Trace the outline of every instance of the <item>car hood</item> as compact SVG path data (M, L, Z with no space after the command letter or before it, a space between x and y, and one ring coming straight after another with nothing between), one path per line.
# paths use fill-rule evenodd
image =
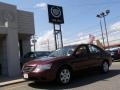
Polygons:
M33 65L42 64L51 63L49 62L53 61L54 57L44 57L42 58L34 59L24 64L27 65Z
M26 65L34 65L43 64L47 64L51 63L55 61L62 60L67 60L72 57L68 56L64 56L62 57L44 57L39 59L35 59L25 64Z

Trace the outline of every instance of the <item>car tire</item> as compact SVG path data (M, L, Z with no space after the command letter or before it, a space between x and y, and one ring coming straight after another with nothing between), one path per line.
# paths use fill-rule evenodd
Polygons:
M104 61L101 66L101 72L103 73L107 73L109 70L109 63L106 61Z
M60 69L59 70L57 74L57 82L60 84L64 85L70 83L70 82L72 78L72 73L70 69L66 67L64 67Z

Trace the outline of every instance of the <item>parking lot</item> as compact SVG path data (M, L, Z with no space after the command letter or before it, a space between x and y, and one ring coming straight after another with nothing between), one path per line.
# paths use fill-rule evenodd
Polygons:
M37 83L30 81L16 84L3 87L0 88L0 90L39 90L43 89L60 90L66 89L77 90L119 90L120 88L120 62L116 62L118 61L114 62L113 63L110 69L110 72L106 74L101 74L98 72L92 72L94 71L89 72L85 72L85 73L75 77L75 78L69 85L65 85L63 86L59 85L55 82L49 83L43 83L41 82Z

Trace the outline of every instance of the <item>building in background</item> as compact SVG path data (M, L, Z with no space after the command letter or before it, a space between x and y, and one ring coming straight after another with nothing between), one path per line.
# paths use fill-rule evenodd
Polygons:
M0 74L8 76L13 77L20 75L20 60L19 56L23 56L26 53L30 51L31 51L30 38L35 32L34 27L34 19L33 14L34 13L20 10L17 9L15 5L12 5L0 2Z

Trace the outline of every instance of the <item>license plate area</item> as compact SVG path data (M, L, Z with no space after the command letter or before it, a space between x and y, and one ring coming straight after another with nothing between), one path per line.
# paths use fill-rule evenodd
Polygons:
M28 79L28 74L25 73L24 75L23 73L23 77L26 79Z

